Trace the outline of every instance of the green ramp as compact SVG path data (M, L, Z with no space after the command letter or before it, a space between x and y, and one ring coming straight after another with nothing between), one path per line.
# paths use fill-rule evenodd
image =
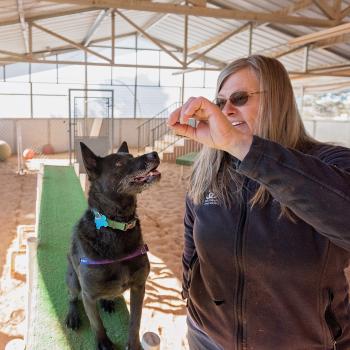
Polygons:
M82 320L82 327L76 332L65 327L65 319L68 308L68 290L65 283L65 275L67 264L67 253L70 245L72 228L87 207L87 203L73 167L63 166L45 166L43 176L40 209L38 225L38 234L39 244L37 252L37 264L35 268L37 272L35 287L32 293L34 301L32 303L28 339L29 350L91 350L95 350L95 341L81 301L80 306ZM116 301L116 312L110 315L102 311L101 315L109 337L116 345L118 350L124 349L127 341L129 314L123 296Z

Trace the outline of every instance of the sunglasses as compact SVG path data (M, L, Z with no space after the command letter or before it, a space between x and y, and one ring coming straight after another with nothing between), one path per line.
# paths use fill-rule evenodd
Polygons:
M234 106L238 107L242 106L246 104L250 96L264 92L262 91L250 92L244 91L237 91L233 93L232 93L230 97L229 98L230 103ZM223 109L227 102L227 100L222 98L216 98L214 102L220 109Z

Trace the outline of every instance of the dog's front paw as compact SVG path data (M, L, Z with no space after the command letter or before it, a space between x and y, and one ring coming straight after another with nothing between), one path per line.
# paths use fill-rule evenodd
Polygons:
M73 330L78 330L81 324L81 320L78 313L73 311L71 312L69 312L66 318L66 320L65 322L67 327Z
M97 341L97 350L116 350L115 346L114 345L110 340L108 337Z
M110 300L102 299L100 300L100 304L102 308L105 312L112 313L116 312L115 311L115 302Z

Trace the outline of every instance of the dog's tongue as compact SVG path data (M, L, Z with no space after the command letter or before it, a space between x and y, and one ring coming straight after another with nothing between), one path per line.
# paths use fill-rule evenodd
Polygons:
M141 181L143 181L151 177L151 176L155 176L160 175L160 172L157 170L153 170L151 171L144 176L136 177L136 180Z

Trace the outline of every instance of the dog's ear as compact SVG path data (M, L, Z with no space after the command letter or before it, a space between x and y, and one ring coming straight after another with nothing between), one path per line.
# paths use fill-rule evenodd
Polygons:
M97 178L98 174L98 169L97 165L99 157L94 154L83 142L80 142L81 152L83 161L89 180L93 180Z
M129 151L128 146L126 141L123 141L118 150L117 153L121 152L128 153L129 153Z

